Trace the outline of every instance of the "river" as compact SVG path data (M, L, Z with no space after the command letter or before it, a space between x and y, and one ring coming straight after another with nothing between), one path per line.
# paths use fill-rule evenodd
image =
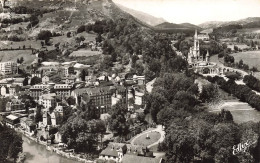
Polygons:
M74 161L67 158L61 156L53 152L48 151L44 145L41 145L31 140L24 136L22 136L23 142L23 151L26 155L26 158L25 163L79 163L76 161Z

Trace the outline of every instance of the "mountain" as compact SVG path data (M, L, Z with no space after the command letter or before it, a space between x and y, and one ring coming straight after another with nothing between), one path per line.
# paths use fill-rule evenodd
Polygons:
M204 29L216 28L219 27L225 23L226 22L220 21L208 21L206 22L205 22L201 24L197 25L200 27Z
M160 24L156 26L155 27L155 28L163 30L193 30L197 29L200 30L201 28L195 25L188 23L186 23L178 24L165 22Z
M217 28L226 26L239 25L243 27L241 28L260 28L260 17L247 17L249 18L242 19L235 21L225 21L227 22L219 21L211 21L203 23L198 25L199 26L204 29L215 28Z
M18 1L16 5L19 6L25 6L29 8L32 8L36 10L41 10L48 11L43 14L39 16L39 24L29 31L30 32L30 36L34 36L42 30L48 30L52 31L57 32L63 31L64 32L78 29L78 27L89 23L93 24L98 20L106 20L111 19L113 20L122 18L125 19L130 19L145 28L152 28L147 24L145 23L119 8L112 0L93 0L69 1L70 0L64 1L59 0L55 1L46 1L34 0L29 3L26 1Z
M167 21L162 18L159 18L155 17L143 12L131 9L126 7L119 4L116 4L120 9L130 14L141 21L142 21L147 24L153 26L155 26L162 23L166 22Z

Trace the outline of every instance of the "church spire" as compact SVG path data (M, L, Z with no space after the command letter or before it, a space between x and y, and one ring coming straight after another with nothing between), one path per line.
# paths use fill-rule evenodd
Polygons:
M206 62L209 62L210 54L209 56L209 51L207 50L206 58Z

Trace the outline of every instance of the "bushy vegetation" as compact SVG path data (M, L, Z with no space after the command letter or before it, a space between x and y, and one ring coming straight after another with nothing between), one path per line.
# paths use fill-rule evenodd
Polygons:
M182 57L176 56L176 54L173 50L171 46L171 41L167 35L161 34L157 34L142 27L131 19L122 19L99 21L93 24L89 24L85 26L85 31L88 32L92 31L98 33L97 40L102 41L102 48L104 54L111 57L106 57L107 60L103 60L101 68L106 71L110 70L107 69L112 62L118 61L125 65L129 63L130 59L132 60L132 66L131 72L136 73L140 75L145 74L148 80L152 80L152 79L160 74L161 68L164 71L174 71L179 72L184 71L187 67L186 61ZM84 27L79 27L77 32L83 32ZM142 54L142 62L138 62L139 58L137 56Z
M44 30L40 31L41 32L37 35L37 39L42 40L49 40L50 38L51 36L52 38L52 33L50 31L46 30Z
M1 138L0 145L0 162L8 162L10 161L15 162L18 157L19 152L22 152L23 150L22 145L23 141L21 136L12 129L8 128L9 127L3 126L0 122L0 140Z
M220 87L221 88L225 91L231 94L232 94L242 101L245 102L246 102L254 108L260 111L260 96L258 95L254 92L248 86L244 85L240 85L236 84L234 80L229 80L227 81L221 77L216 76L214 77L207 77L208 80L213 83L217 83ZM247 79L249 78L246 78L247 82L248 81Z
M260 80L256 78L252 75L248 75L244 76L244 80L243 78L244 83L246 83L246 85L252 89L257 91L260 92Z
M259 151L258 146L259 148L260 143L257 139L260 132L257 128L260 124L251 123L247 123L239 125L233 122L232 114L228 111L223 110L219 113L209 113L207 109L203 104L202 101L207 102L215 99L218 93L217 85L210 84L203 87L202 93L198 93L198 86L194 82L194 78L181 74L169 74L167 73L158 78L154 85L153 92L149 95L148 100L147 109L152 115L154 121L165 126L166 135L164 142L159 144L160 151L166 151L166 162L201 162L205 163L212 162L230 162L235 163L249 161L254 162L259 160L258 154L254 153ZM257 142L254 145L250 146L246 157L244 154L233 155L233 146L247 141L249 138ZM232 87L232 90L239 92L240 88L238 89L233 86L226 84L224 79L217 77L219 80L218 84L223 83L221 87L226 85L226 89ZM210 77L211 82L216 81Z

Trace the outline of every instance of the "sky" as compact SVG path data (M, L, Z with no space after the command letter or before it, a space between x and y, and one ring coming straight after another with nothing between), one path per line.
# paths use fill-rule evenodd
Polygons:
M122 5L129 8L147 13L154 16L163 18L169 22L174 23L186 23L186 22L194 24L199 24L208 21L233 21L249 17L260 17L260 0L113 0L114 2Z

